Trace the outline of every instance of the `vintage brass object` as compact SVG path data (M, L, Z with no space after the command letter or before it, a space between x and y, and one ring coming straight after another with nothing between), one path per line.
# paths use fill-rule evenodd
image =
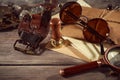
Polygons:
M63 41L62 35L61 32L61 20L57 18L53 18L52 20L51 18L50 25L52 31L51 38L51 42L50 40L51 45L55 48L58 47L62 47Z
M50 3L45 1L45 3L40 5L44 9L43 12L35 14L32 14L32 15L28 13L25 14L22 19L18 27L18 33L20 37L20 39L16 40L16 42L14 44L14 49L20 51L21 51L28 54L41 54L44 50L45 52L45 47L48 42L51 39L48 37L50 32L50 28L49 23L51 19L51 15L52 11L55 7L55 5L51 4L54 2ZM19 46L18 43L21 44L22 44L26 47L24 48Z

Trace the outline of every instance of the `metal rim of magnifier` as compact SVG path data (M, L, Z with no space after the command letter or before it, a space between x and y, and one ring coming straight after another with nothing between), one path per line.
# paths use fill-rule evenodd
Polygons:
M111 64L108 58L108 55L110 51L116 48L119 48L120 47L120 43L119 45L115 45L106 50L104 58L107 63L108 64L113 68L120 72L120 67L115 66Z

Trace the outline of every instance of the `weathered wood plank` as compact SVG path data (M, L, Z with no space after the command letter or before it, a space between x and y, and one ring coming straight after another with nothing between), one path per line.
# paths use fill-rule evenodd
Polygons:
M63 54L52 51L45 51L43 54L39 55L27 55L20 52L14 51L9 52L11 53L4 53L6 52L2 53L1 52L0 60L0 64L78 64L82 62L81 60L73 58L74 57L71 57L64 55Z
M63 77L59 75L59 70L62 68L69 67L67 66L8 66L10 67L6 66L2 66L1 68L0 66L0 80L117 80L117 77L109 76L105 76L105 72L107 71L101 72L99 70L95 70L84 73L74 76L66 78Z

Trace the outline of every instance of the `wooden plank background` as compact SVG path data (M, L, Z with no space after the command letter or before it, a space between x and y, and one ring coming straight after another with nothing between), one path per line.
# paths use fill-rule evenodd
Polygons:
M81 61L83 60L78 59L65 55L62 54L54 51L48 50L47 50L42 54L38 56L32 55L27 55L13 49L13 45L16 39L18 39L17 29L14 29L12 30L0 32L0 80L120 80L120 77L116 76L113 76L109 75L110 68L98 68L94 70L89 71L85 73L80 74L72 77L66 78L63 77L59 75L59 71L62 67L63 68L71 66L78 64L82 64L86 62Z
M18 39L17 30L18 29L15 29L10 31L4 32L0 32L0 80L94 80L118 80L118 78L114 76L105 76L108 74L109 70L109 68L105 68L98 70L100 69L92 70L90 71L79 75L67 78L65 78L59 75L59 71L62 67L63 68L71 66L78 64L81 64L86 63L79 59L76 59L72 57L65 55L62 54L54 51L47 50L42 54L38 56L32 55L27 55L17 51L13 49L13 45L16 39Z

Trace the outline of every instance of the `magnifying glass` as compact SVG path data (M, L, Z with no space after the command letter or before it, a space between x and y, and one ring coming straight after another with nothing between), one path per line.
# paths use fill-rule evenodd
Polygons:
M64 76L65 77L71 76L76 74L84 72L89 70L93 70L92 69L104 66L106 66L110 67L113 71L120 72L120 45L115 45L111 47L106 50L105 53L104 57L102 59L88 63L82 64L83 65L78 65L66 68L60 70L60 75Z

